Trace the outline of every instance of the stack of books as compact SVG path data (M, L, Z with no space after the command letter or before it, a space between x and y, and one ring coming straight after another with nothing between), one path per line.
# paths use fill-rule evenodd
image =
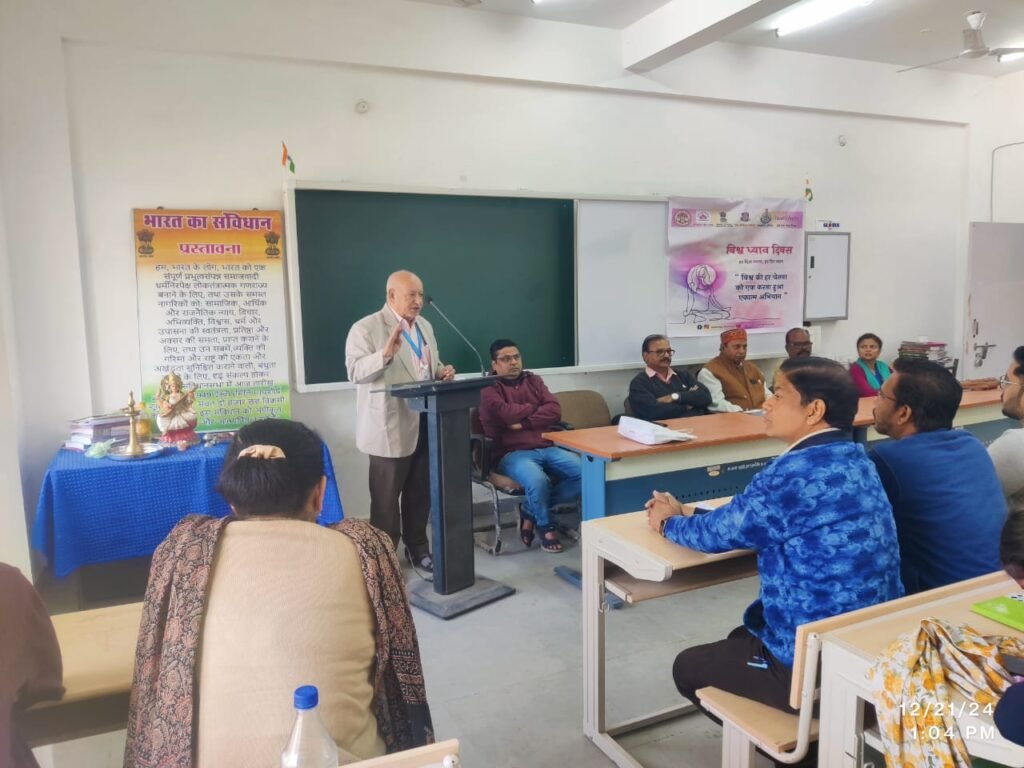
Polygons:
M70 424L70 436L65 442L63 447L68 450L83 452L94 443L107 441L112 439L116 441L127 441L129 437L130 422L127 416L121 413L114 413L105 415L93 416L72 420Z
M946 342L925 342L903 341L899 348L899 357L929 360L951 369L954 361L948 356Z

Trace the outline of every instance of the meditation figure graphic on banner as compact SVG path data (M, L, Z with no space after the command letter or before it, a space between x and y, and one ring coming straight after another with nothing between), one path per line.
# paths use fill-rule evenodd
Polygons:
M197 387L183 392L183 381L173 370L161 379L156 401L157 405L157 423L162 433L161 442L173 444L183 443L190 445L198 443L199 439L195 431L197 419L193 406Z
M735 199L701 198L672 198L669 202L668 229L666 336L673 338L714 335L738 326L752 333L781 332L801 324L803 317L803 238L804 200L776 198Z
M686 277L687 296L683 318L683 322L702 324L715 320L723 320L730 318L730 309L722 305L715 296L715 283L718 276L714 268L708 264L699 264L689 270Z

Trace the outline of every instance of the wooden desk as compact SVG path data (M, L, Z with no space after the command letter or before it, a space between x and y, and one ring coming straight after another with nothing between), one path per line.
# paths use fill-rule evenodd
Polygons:
M985 599L1020 591L1019 586L1003 573L996 573L966 582L962 588L936 600L841 628L823 635L819 749L819 764L824 768L853 768L858 765L862 748L866 705L872 699L866 673L883 650L901 634L914 631L924 617L934 617L955 623L968 623L983 634L1014 635L1024 637L1023 633L971 612L970 605ZM957 719L970 754L1010 766L1024 766L1024 749L1002 739L994 727L991 716L965 714Z
M958 411L954 420L954 426L968 429L987 446L1007 429L1019 426L1017 422L1003 416L1001 408L1001 391L997 389L981 391L965 391ZM855 420L855 439L870 444L887 438L876 431L873 426L873 410L876 398L861 398Z
M752 477L785 448L784 443L767 437L763 416L738 413L728 413L671 420L666 423L672 428L692 431L698 438L692 442L647 446L619 436L616 426L546 433L545 437L562 447L580 454L582 461L582 512L584 521L639 509L648 500L653 489L668 491L684 502L737 494L744 489ZM999 390L965 393L954 424L969 429L987 444L1005 430L1018 424L1002 416ZM862 443L884 439L872 427L875 398L861 398L854 424L854 438Z
M143 603L125 605L63 614L52 617L63 660L65 696L59 701L40 703L21 714L18 719L19 730L33 747L126 728L137 640Z
M143 603L124 605L57 615L52 618L62 655L65 693L62 700L37 704L18 717L18 728L32 748L126 728L137 640ZM361 768L442 768L445 757L459 754L458 740L448 741L354 763Z
M603 587L632 603L755 575L756 564L753 552L741 551L710 555L694 551L667 541L647 527L645 511L583 522L582 526L583 594L584 734L620 768L639 768L639 763L614 740L617 735L695 711L691 704L677 706L614 726L607 726L605 720L605 617L602 607ZM616 566L620 571L606 573L606 563Z
M654 489L672 492L682 502L737 494L765 464L785 448L784 443L767 437L763 416L736 413L727 413L666 421L671 428L690 430L698 437L696 441L649 446L619 436L616 426L548 433L544 436L562 447L580 454L582 459L582 513L585 521L642 508Z
M454 739L444 741L379 757L347 764L344 768L446 768L443 761L450 756L457 759L459 755L459 742Z

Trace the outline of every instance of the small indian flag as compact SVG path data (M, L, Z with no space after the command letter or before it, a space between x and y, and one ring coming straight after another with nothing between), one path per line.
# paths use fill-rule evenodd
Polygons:
M804 197L807 202L813 201L814 196L810 181L808 178L805 182L805 186Z
M287 167L289 171L294 174L295 170L295 164L293 159L289 153L286 145L282 140L282 154L281 163L283 167Z

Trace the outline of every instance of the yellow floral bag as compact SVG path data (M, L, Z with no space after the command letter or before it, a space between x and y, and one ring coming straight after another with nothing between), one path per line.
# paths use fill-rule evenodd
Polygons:
M993 714L994 706L1014 680L1002 664L1001 655L1024 656L1024 641L1006 636L984 636L966 624L955 626L935 618L923 619L917 632L904 634L887 648L868 672L888 768L969 768L971 764L956 718L965 715ZM953 701L953 690L964 696L962 701Z

